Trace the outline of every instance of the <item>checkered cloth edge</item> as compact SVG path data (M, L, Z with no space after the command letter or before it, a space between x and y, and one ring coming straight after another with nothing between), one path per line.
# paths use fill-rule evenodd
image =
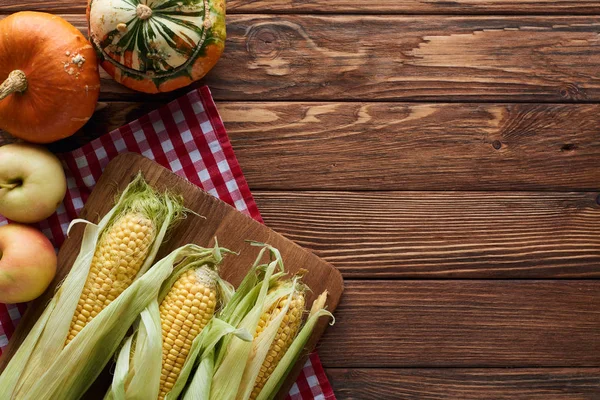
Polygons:
M71 152L58 155L64 167L67 178L67 194L63 203L54 215L37 225L58 249L64 241L69 222L77 216L109 161L121 152L135 152L152 159L211 194L261 222L261 217L234 153L221 119L207 87L202 87L158 109ZM311 355L287 397L288 400L325 399L335 399L332 389L316 352ZM10 305L0 304L0 354L5 347L26 308L25 304ZM1 215L0 226L9 223Z

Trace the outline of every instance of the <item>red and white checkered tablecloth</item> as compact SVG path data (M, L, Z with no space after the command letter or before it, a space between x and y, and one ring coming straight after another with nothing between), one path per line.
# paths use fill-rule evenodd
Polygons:
M202 87L143 117L105 135L72 152L60 154L66 173L68 188L66 198L55 214L39 224L39 228L49 237L56 247L60 247L64 241L69 222L77 216L109 161L121 152L135 152L144 155L192 182L214 196L226 202L261 222L263 222L235 156L223 124L207 87ZM336 399L317 354L313 352L287 397L291 400L322 399ZM26 304L10 305L0 304L0 355L7 344L18 322L26 308ZM8 223L1 215L0 225Z

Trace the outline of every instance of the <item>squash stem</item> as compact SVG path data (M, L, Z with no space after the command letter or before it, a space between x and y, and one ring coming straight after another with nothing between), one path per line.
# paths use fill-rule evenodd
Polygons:
M11 94L17 92L22 93L27 89L28 85L27 79L25 73L20 70L15 70L10 73L8 77L0 86L0 100L4 99Z
M139 4L136 9L136 13L138 17L142 20L146 20L152 16L153 12L151 8L144 4Z

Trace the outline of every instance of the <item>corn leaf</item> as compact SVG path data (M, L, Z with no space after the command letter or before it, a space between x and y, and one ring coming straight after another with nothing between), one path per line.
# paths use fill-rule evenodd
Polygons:
M160 318L159 306L157 301L152 301L150 304L140 315L141 321L137 336L135 350L131 362L135 366L130 379L127 389L127 393L135 393L138 399L151 399L158 398L159 391L162 359L162 328ZM143 374L136 373L141 370L145 372Z
M238 312L240 302L247 298L248 294L259 282L258 276L256 270L258 266L258 262L255 263L247 274L230 300L224 308L220 311L219 316L222 319L228 322L232 321L236 312ZM265 248L261 250L257 260L262 258L267 249ZM242 314L242 316L246 314Z
M225 341L221 349L222 355L214 374L211 389L210 399L217 400L235 398L242 380L246 363L252 350L252 342L245 342L234 336ZM246 282L249 286L242 289L248 294L255 294L252 283L256 281L253 277L266 251L275 259L266 266L260 285L260 289L256 297L252 296L251 300L254 304L240 322L239 328L247 330L253 337L254 335L264 307L272 277L277 267L283 268L281 256L278 250L269 246L264 246L241 286ZM240 317L241 313L235 310L228 309L228 307L243 304L245 299L235 299L237 293L226 308L226 316L230 319L236 320Z
M110 390L105 397L104 400L120 400L125 399L125 393L126 381L129 375L129 367L130 357L133 339L132 335L125 340L116 362L112 385Z
M231 335L241 341L251 343L253 337L244 329L238 329L230 325L221 319L213 317L209 323L196 338L193 343L191 350L182 369L178 379L172 389L165 398L165 400L172 400L177 399L184 389L193 368L199 356L204 356L212 352L214 348L224 336Z
M56 300L52 299L49 305L40 317L7 366L0 377L0 399L12 399L12 394L15 390L19 379L26 367L31 354L25 350L34 347L46 324Z
M296 291L296 283L295 281L290 285L286 285L269 294L270 301L267 301L261 312L261 315L270 309L272 305L287 295L287 300L281 312L270 322L266 328L252 343L252 348L251 357L248 358L236 399L245 400L249 399L253 388L261 368L269 352L270 348L285 317L289 309L293 296Z
M215 351L211 350L206 356L202 357L194 376L187 389L183 398L183 400L209 400L210 396L211 387L215 364Z
M328 291L324 291L314 302L307 320L305 324L282 359L280 361L267 381L265 385L259 394L256 400L269 400L275 397L278 392L303 352L320 317L325 316L334 317L331 313L324 309ZM332 324L336 321L333 319Z
M266 270L269 265L258 265L267 251L272 250L272 256L274 255L280 268L280 272L273 272L269 280L269 288L273 287L276 283L285 273L280 258L279 252L275 249L268 246L264 245L251 268L240 285L224 308L219 312L219 317L234 326L238 326L241 322L255 305L262 289ZM223 340L219 347L215 361L215 369L220 366L226 353L225 349L229 346L229 342L232 340L232 336L226 336Z
M235 293L235 289L232 284L220 278L219 278L217 283L218 283L219 296L220 300L221 306L222 307L226 306L231 300Z

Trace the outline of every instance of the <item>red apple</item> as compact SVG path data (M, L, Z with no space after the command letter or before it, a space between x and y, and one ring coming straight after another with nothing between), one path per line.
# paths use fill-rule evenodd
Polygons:
M56 274L57 261L55 251L50 241L38 230L29 226L18 224L11 224L0 227L0 303L18 303L32 300L40 296L46 289Z

